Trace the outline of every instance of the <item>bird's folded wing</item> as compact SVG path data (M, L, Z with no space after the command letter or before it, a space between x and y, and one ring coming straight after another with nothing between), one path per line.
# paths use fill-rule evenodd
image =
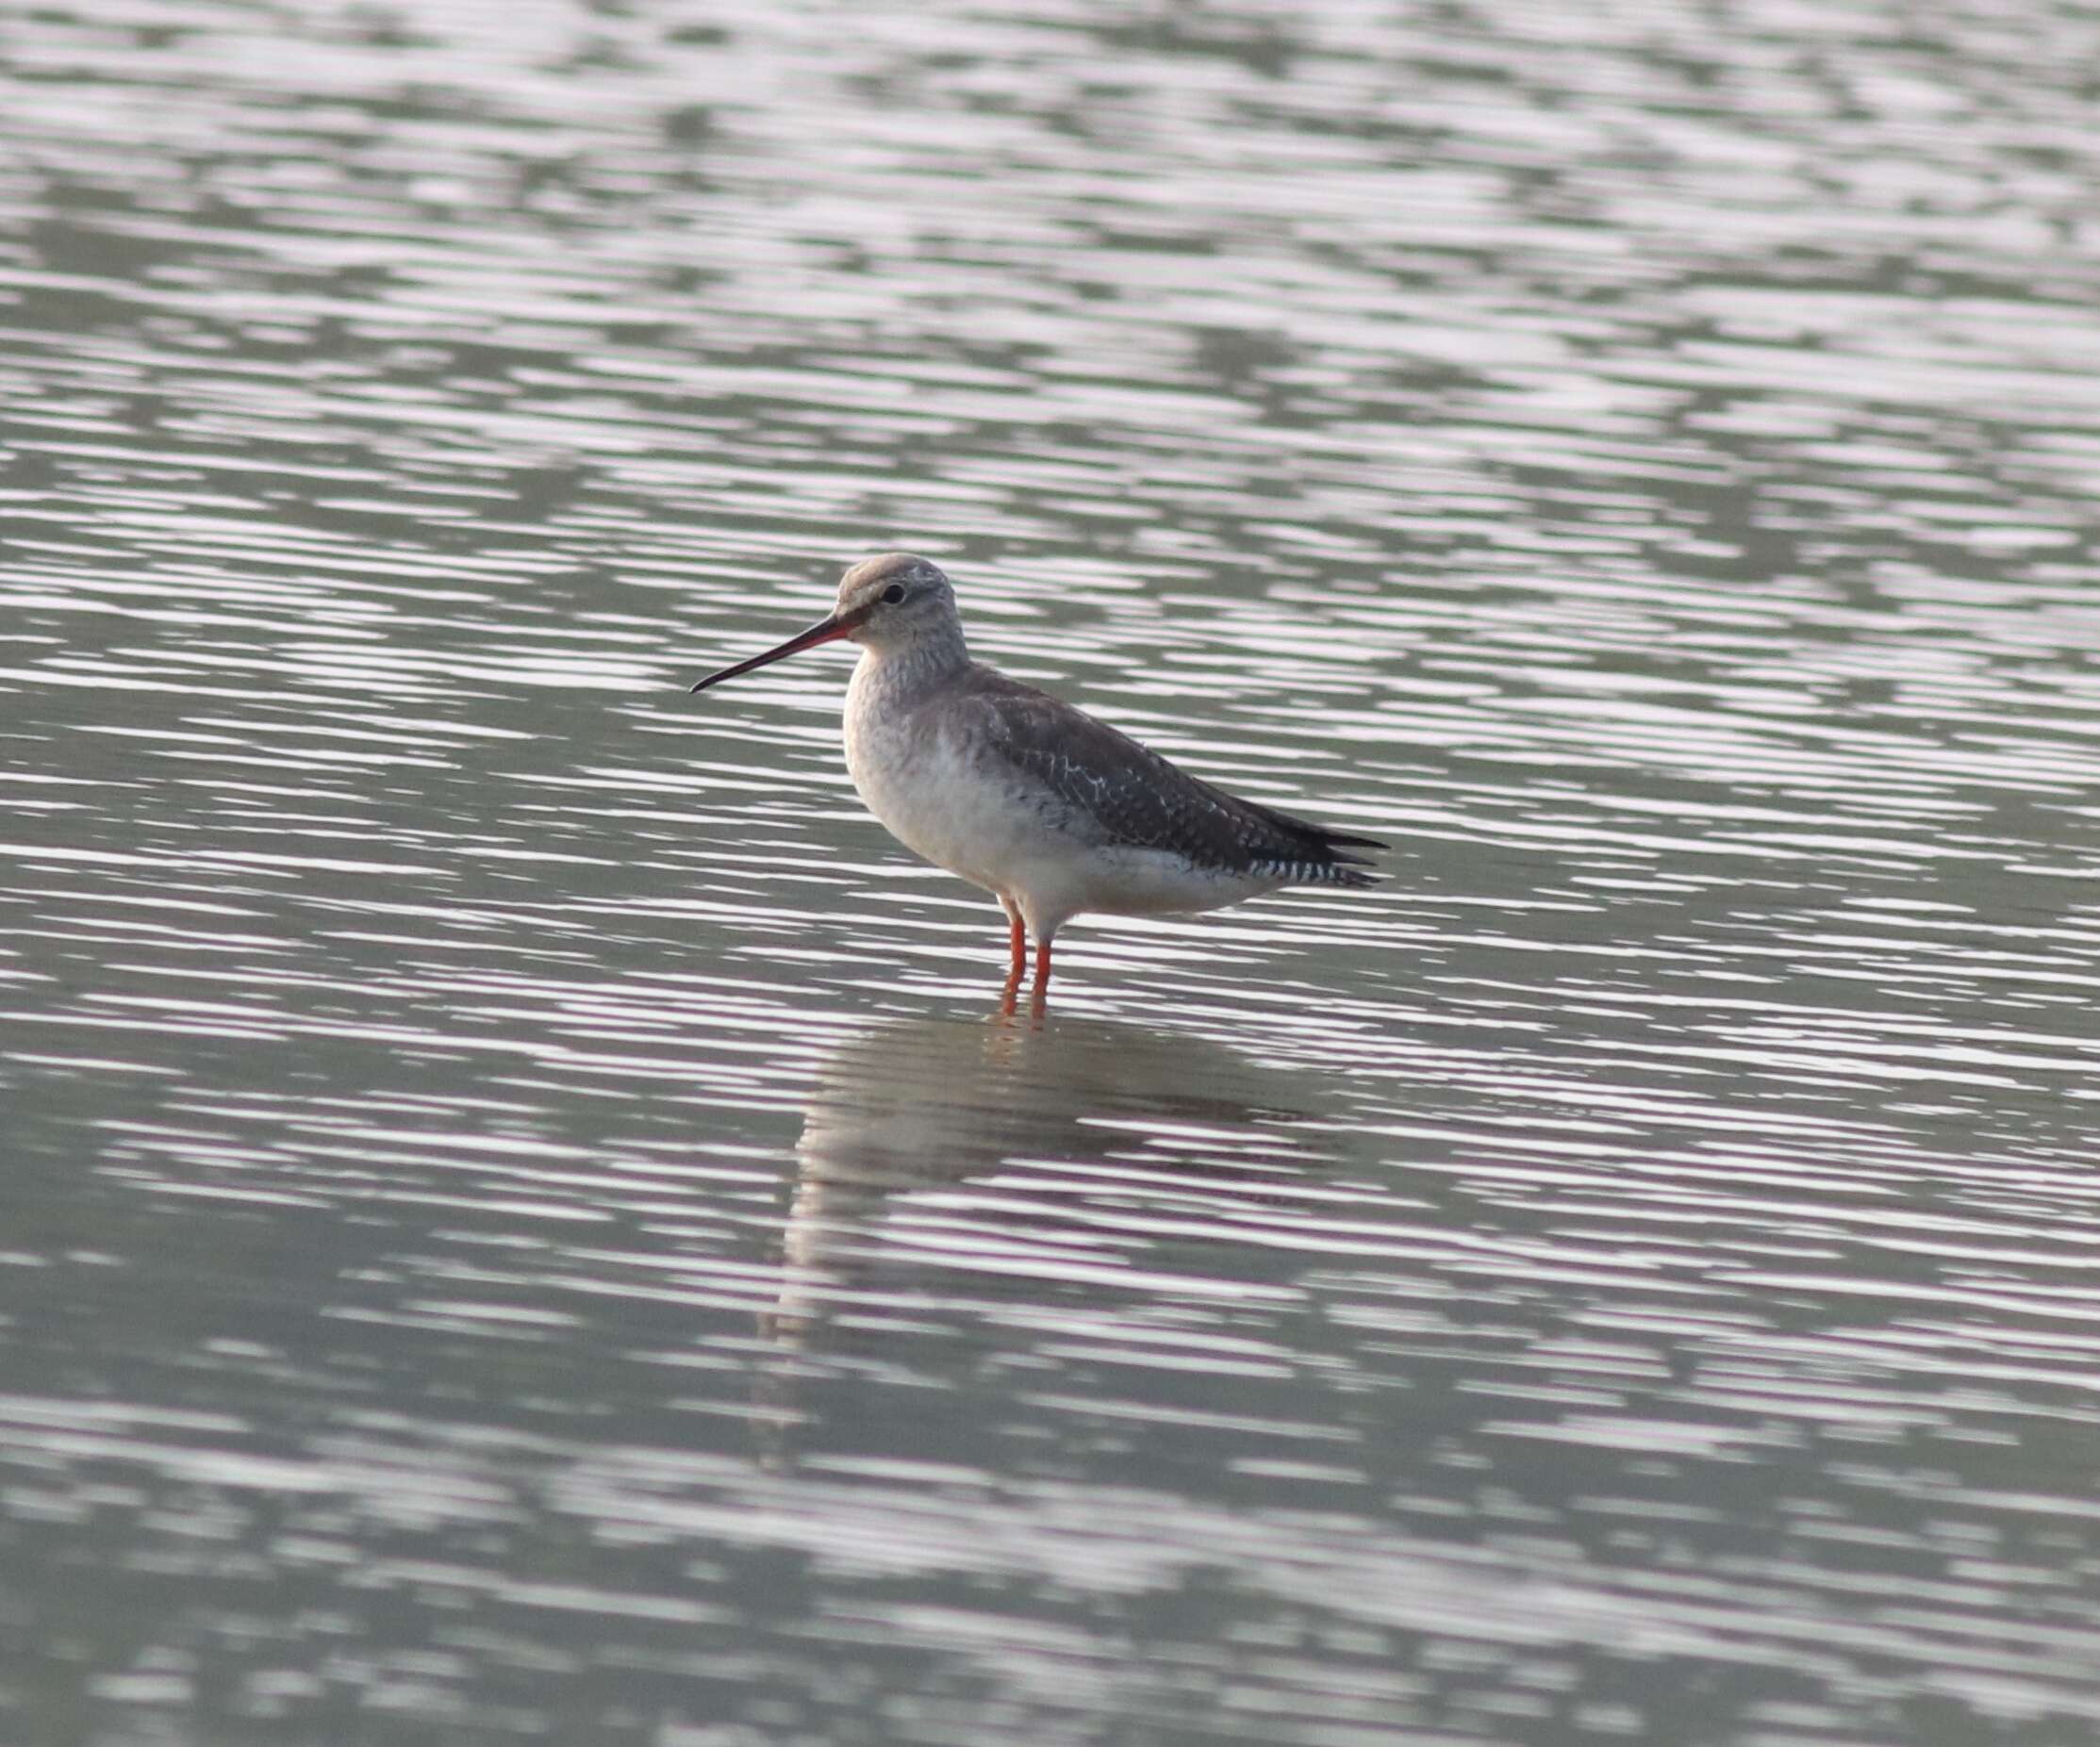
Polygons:
M1372 840L1348 835L1224 792L1089 715L1035 689L986 669L948 700L953 725L1015 773L1017 791L1103 845L1162 850L1182 857L1197 866L1227 873L1336 868L1364 863L1343 846L1381 847Z

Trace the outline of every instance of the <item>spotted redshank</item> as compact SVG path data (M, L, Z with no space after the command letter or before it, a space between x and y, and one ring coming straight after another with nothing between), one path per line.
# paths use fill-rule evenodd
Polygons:
M773 649L701 679L695 693L820 644L850 638L862 650L847 693L843 729L849 771L868 810L909 849L998 897L1010 924L1010 965L1001 1007L1010 1012L1026 968L1026 935L1036 942L1032 1004L1040 1011L1049 988L1052 940L1075 914L1145 915L1209 910L1293 884L1361 886L1374 882L1365 859L1350 850L1386 847L1223 792L1083 711L969 659L950 578L931 561L892 552L847 569L832 613Z

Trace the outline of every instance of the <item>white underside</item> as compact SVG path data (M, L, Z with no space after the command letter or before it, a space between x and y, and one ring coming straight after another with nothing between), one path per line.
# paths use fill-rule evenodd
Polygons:
M865 652L848 693L844 732L849 769L867 807L901 843L925 859L1015 905L1035 939L1047 942L1070 916L1085 912L1142 915L1203 911L1278 889L1288 882L1277 877L1213 873L1198 868L1179 854L1152 849L1105 848L1055 826L1056 805L1040 810L996 760L976 757L951 733L900 733L880 694L881 679Z

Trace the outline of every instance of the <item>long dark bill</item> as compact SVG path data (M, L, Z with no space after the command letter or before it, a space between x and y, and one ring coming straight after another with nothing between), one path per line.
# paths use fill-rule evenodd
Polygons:
M772 650L708 675L689 688L695 693L764 667L807 649L846 636L859 622L859 617L842 617L835 613L813 624Z

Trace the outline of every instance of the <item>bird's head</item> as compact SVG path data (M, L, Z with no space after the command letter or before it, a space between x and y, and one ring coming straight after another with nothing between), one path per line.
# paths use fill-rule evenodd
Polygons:
M956 629L956 607L952 587L944 572L929 560L905 553L888 553L852 565L841 577L834 612L773 649L705 677L691 687L695 693L820 644L845 638L876 650L901 647Z
M869 647L885 647L914 641L952 622L956 613L954 591L946 574L929 560L907 553L886 553L852 566L841 575L834 618L851 627L842 635Z

